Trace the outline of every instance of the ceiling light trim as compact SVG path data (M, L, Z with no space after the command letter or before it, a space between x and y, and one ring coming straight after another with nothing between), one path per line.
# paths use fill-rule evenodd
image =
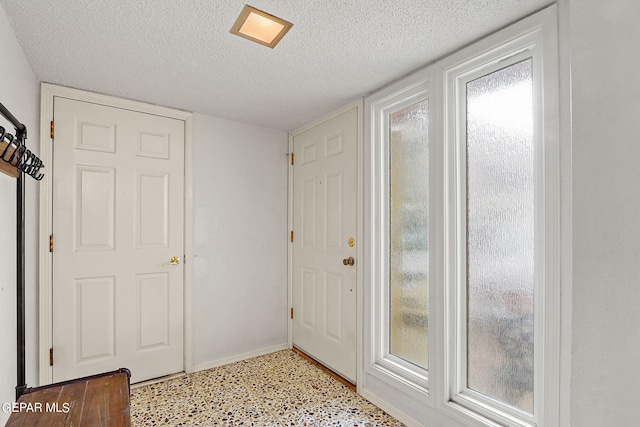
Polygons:
M248 5L245 5L238 18L234 24L230 32L231 33L273 49L289 30L293 25L292 23ZM240 32L247 20L252 14L265 18L282 26L282 28L278 34L269 42L245 33Z

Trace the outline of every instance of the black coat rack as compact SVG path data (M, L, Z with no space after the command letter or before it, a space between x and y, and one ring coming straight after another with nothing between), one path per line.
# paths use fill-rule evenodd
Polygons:
M17 208L17 222L16 226L17 240L17 330L17 373L16 400L23 394L26 388L25 337L25 211L24 184L24 175L28 175L39 181L45 176L40 171L44 166L41 160L26 148L27 127L19 121L0 102L0 114L14 125L15 131L15 136L7 132L4 127L0 126L0 171L17 178L16 202Z

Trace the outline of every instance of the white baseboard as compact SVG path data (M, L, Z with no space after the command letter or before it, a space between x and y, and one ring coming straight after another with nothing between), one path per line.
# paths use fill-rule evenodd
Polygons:
M404 424L408 427L424 427L424 424L419 422L405 414L403 412L387 402L372 394L363 389L358 388L358 392L361 396L375 405Z
M288 343L278 345L256 350L208 362L196 364L193 365L194 372L210 369L229 364L252 358L283 350L291 348Z

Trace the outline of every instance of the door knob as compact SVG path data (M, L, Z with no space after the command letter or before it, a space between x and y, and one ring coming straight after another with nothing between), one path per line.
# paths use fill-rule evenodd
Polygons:
M179 265L180 263L181 262L179 257L175 256L173 256L169 261L162 264L163 267L167 265Z
M353 266L355 263L355 261L353 257L348 257L350 258L343 259L343 263L346 267L346 265Z

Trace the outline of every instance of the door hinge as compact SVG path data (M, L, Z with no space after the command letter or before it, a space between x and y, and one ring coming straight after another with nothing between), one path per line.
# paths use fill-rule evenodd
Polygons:
M49 366L53 366L53 348L50 348L49 353Z
M53 139L54 139L55 132L55 128L54 121L51 121L50 124L50 138Z
M294 165L295 159L295 154L293 153L290 154L291 161L291 165Z
M49 251L52 252L53 252L54 248L54 236L52 235L50 235L49 242Z
M294 310L292 306L290 309L290 318L293 319L294 317Z
M294 232L292 231L290 231L290 242L293 242L294 240Z

